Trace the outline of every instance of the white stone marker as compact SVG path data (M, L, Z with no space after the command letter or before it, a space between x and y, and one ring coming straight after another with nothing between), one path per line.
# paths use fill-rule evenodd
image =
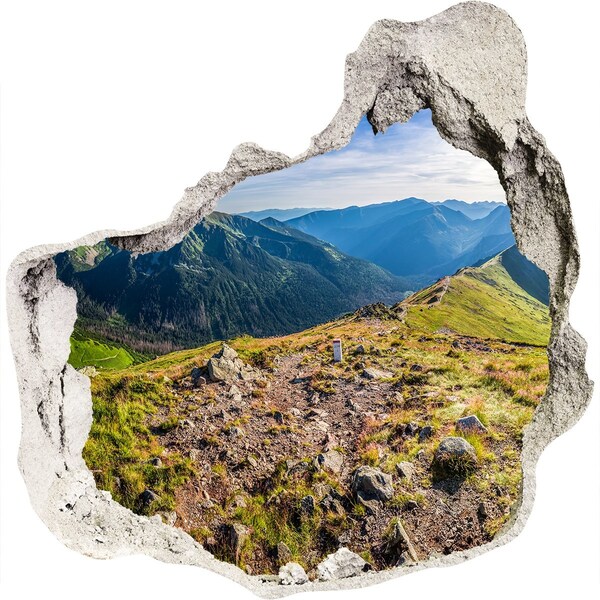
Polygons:
M341 362L342 360L342 344L340 339L334 339L333 342L333 348L334 362Z

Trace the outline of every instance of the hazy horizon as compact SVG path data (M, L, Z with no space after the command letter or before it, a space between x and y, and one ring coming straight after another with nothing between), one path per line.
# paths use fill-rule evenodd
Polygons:
M432 123L430 109L417 112L407 123L393 125L383 134L374 135L366 117L362 118L349 144L342 149L312 158L305 162L277 172L252 177L238 184L218 202L216 210L231 213L238 213L271 209L289 209L296 208L333 209L395 201L414 196L432 203L455 199L470 203L481 201L506 203L505 194L495 171L486 161L454 147L443 140Z

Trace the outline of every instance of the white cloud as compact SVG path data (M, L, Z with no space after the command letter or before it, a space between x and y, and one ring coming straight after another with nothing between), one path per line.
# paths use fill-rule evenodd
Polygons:
M430 111L421 111L405 124L392 126L384 135L374 136L365 118L361 121L350 144L341 150L328 153L282 171L254 177L239 184L219 202L219 209L229 212L303 206L343 207L354 204L362 205L414 196L432 201L454 198L470 202L481 200L505 201L505 195L494 170L487 162L452 146L441 138L432 123Z

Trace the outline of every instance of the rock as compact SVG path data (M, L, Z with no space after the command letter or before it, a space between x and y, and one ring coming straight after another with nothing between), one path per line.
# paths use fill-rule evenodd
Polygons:
M389 378L393 376L393 373L386 371L379 370L374 368L365 368L362 373L363 377L370 380Z
M290 459L286 459L285 464L287 473L286 473L288 477L292 476L299 473L303 473L309 470L309 462L304 460Z
M413 372L419 372L423 371L423 367L419 364L412 364L410 368L410 371Z
M413 437L417 432L419 428L417 423L413 422L411 422L407 424L406 423L404 431L404 435L408 437Z
M250 455L246 458L246 460L247 464L254 468L258 467L258 462L256 458L254 456Z
M247 503L245 497L241 494L236 494L232 500L230 506L234 508L245 508L247 507Z
M243 436L243 430L239 427L235 426L228 428L227 435L230 437L239 437Z
M295 417L297 418L302 416L302 411L299 409L295 407L293 407L289 409L289 413Z
M414 473L414 466L412 463L405 461L396 464L396 470L399 477L408 481L411 481Z
M225 409L221 409L218 414L217 416L223 420L225 421L229 421L233 418L231 414L226 411Z
M314 515L316 506L315 502L315 498L311 495L307 495L302 498L300 502L300 511L303 516L311 517Z
M344 547L342 547L333 554L329 554L325 560L318 564L316 568L317 576L320 581L327 581L341 579L358 576L362 573L370 569L368 563L357 554Z
M488 514L487 509L484 503L482 501L478 506L477 513L480 520L485 520L488 518Z
M236 351L226 344L223 344L222 349L207 362L208 374L211 381L230 381L238 379L246 380L251 378L252 370L244 364L238 356Z
M95 366L84 366L78 370L78 372L90 378L96 377L99 373L99 372Z
M277 545L276 549L278 562L281 564L286 564L290 562L293 558L292 553L289 547L284 542L280 541Z
M320 402L320 398L319 394L315 393L313 394L312 394L308 400L308 404L311 406L315 406Z
M228 528L227 536L229 545L235 557L236 564L238 563L243 547L249 539L249 529L243 525L238 523L235 523L227 526Z
M198 367L194 367L191 371L190 375L194 386L198 387L207 383L207 379L203 376L204 370Z
M336 450L330 450L320 454L315 458L315 465L317 468L327 470L338 475L342 470L344 462L344 455Z
M162 519L162 520L166 525L171 526L171 527L175 525L177 519L177 515L175 511L167 511L163 512L158 513Z
M421 443L432 437L434 432L434 428L432 426L428 425L423 427L419 433L418 439Z
M471 415L458 419L456 423L456 427L457 431L461 431L467 433L486 433L488 429L484 426L476 415Z
M282 585L301 585L308 582L308 577L302 566L294 562L290 562L279 569L279 583Z
M391 531L387 544L386 552L396 554L399 558L399 555L406 551L414 562L418 562L418 556L414 547L407 533L399 519L396 519Z
M278 424L283 424L284 422L284 416L282 412L278 411L274 411L272 415L275 420Z
M365 348L363 344L360 344L354 349L353 354L356 355L360 355L365 354Z
M323 418L327 416L328 412L324 410L320 409L313 408L307 413L306 418L315 420L319 418Z
M332 433L328 432L325 437L324 442L323 440L324 447L324 451L327 452L332 450L337 447L338 447L339 444L337 439L336 438Z
M394 492L391 475L384 473L378 469L370 466L360 466L354 473L351 484L352 490L357 500L373 512L377 510L380 502L385 502L392 499Z
M416 509L419 507L418 503L414 500L411 500L407 501L404 508L407 510L411 510L411 511Z
M324 433L328 431L330 426L327 422L320 420L315 420L313 423L313 428L318 430L324 432Z
M333 489L331 485L324 483L317 483L313 485L312 489L316 497L320 500L327 496L332 489Z
M162 467L162 461L159 457L155 457L150 460L150 464L156 467Z
M343 515L345 511L343 503L344 497L336 490L328 486L329 490L320 502L320 506L326 511L330 511L339 515Z
M447 437L442 440L435 452L432 467L435 473L439 477L464 477L474 470L477 466L477 457L476 452L472 445L463 438L459 437Z
M146 488L139 496L139 500L141 504L144 508L148 508L153 502L160 500L160 496L154 492Z
M348 398L345 403L348 408L352 411L354 412L358 412L360 410L360 406L350 398Z
M450 402L458 402L460 399L460 397L455 395L448 395L450 396L446 396L446 400Z

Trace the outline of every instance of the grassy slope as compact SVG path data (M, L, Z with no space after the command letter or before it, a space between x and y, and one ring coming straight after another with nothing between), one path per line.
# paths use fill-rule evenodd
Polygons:
M444 327L464 335L483 338L489 338L541 346L548 346L551 323L548 307L528 294L516 284L502 265L498 256L478 268L467 268L450 278L448 290L439 303L428 303L438 296L440 286L436 284L411 296L402 304L408 308L407 322L415 327L435 331Z
M302 352L306 368L312 370L312 388L327 396L345 378L354 379L360 363L392 373L388 383L398 386L401 395L397 405L385 420L369 419L358 442L361 463L370 463L392 474L398 461L413 460L421 449L431 454L444 435L462 435L455 430L456 418L475 413L490 429L490 434L470 439L480 456L482 468L471 483L483 497L510 507L518 498L520 482L519 450L521 437L547 387L548 367L545 345L550 325L547 308L517 287L497 260L491 260L479 269L467 269L450 280L448 289L439 304L426 304L439 293L439 284L410 297L405 323L390 314L390 320L360 319L350 316L288 336L256 339L245 335L230 342L244 360L262 368L275 356ZM159 434L150 426L160 416L158 428L164 431L194 414L177 392L177 383L218 350L220 341L199 348L175 352L121 370L105 371L92 379L94 420L83 454L100 488L110 491L116 500L135 511L151 513L175 508L175 493L186 482L195 477L193 463L178 452L164 452ZM239 509L232 518L254 528L253 543L270 550L276 541L284 538L300 562L306 549L315 543L312 529L299 545L296 531L280 519L278 507L264 507L260 496L250 496L247 509ZM395 425L410 421L433 424L437 436L423 443L411 438L400 449L392 444ZM401 507L406 500L428 496L432 481L422 480L414 490L400 488L394 501ZM453 333L437 331L443 327L471 337L491 338L486 351L471 347ZM220 477L227 503L239 492L231 474L214 472L214 477ZM331 339L342 338L346 352L343 364L331 363ZM159 493L160 501L147 508L139 505L139 495L146 488ZM195 407L215 401L215 389L209 385L192 400ZM295 498L311 491L288 480L282 484ZM270 407L253 409L248 427L256 426L251 419L266 420ZM222 431L210 442L227 449L229 441ZM505 521L505 516L489 522L489 532L492 536ZM368 347L365 355L353 357L349 351L360 343ZM153 457L161 457L163 464L158 470L148 463ZM409 367L413 362L425 366L422 372L414 374ZM501 341L530 342L528 346L514 346ZM275 430L265 442L276 443L278 434ZM447 394L453 395L453 402L439 400ZM200 529L190 532L203 541ZM495 495L500 487L504 492L499 501ZM413 396L423 399L414 405ZM364 340L374 341L371 349ZM427 394L440 394L429 400Z
M102 370L121 370L137 363L143 362L147 357L116 343L104 340L99 337L84 331L76 327L70 339L71 351L68 361L74 368L79 369L90 365Z

